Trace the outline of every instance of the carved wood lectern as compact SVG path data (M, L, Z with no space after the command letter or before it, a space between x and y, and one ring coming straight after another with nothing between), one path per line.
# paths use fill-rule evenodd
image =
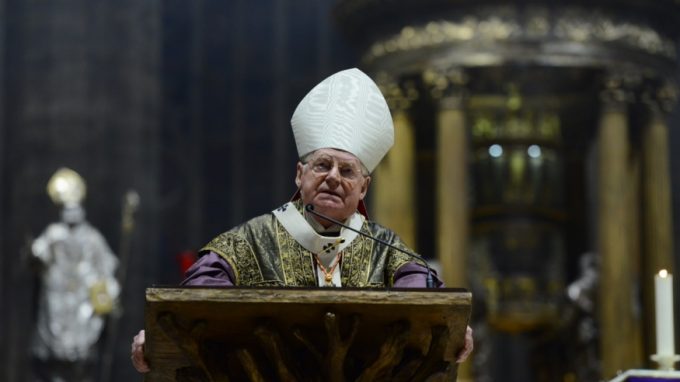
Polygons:
M145 376L145 381L333 381L455 381L457 370L455 356L462 347L470 313L471 294L461 289L404 289L396 290L303 288L148 288L146 294L146 356L152 370Z

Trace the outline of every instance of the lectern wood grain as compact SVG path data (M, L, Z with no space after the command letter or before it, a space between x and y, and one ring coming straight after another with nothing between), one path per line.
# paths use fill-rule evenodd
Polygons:
M148 288L146 294L146 356L152 369L144 379L151 382L162 381L366 381L455 380L456 370L455 355L463 347L465 331L470 313L471 295L467 291L450 289L367 290L316 288L312 289L290 288Z

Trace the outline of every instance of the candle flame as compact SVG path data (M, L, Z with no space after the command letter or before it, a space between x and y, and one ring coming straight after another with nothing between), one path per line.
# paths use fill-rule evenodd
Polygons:
M666 278L668 275L668 273L666 269L663 269L659 271L659 276L662 278Z

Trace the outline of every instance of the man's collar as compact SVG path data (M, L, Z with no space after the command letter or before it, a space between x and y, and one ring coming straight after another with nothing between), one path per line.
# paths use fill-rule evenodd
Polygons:
M345 229L341 229L336 235L328 236L314 230L308 219L304 217L301 208L302 203L298 201L293 203L290 202L272 211L275 217L297 242L309 251L323 257L327 255L331 257L349 245L358 235L355 231ZM364 220L362 215L355 213L347 219L346 224L355 230L360 230L363 224Z

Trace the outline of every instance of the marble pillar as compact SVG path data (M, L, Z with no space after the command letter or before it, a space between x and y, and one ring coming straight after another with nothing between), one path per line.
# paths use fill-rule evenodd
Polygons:
M599 301L601 366L602 377L606 379L615 375L617 371L637 366L636 349L640 342L636 335L639 331L634 310L633 262L631 257L629 213L631 173L629 162L630 151L627 94L624 90L619 79L607 79L607 88L603 93L598 131L598 247L601 263Z

